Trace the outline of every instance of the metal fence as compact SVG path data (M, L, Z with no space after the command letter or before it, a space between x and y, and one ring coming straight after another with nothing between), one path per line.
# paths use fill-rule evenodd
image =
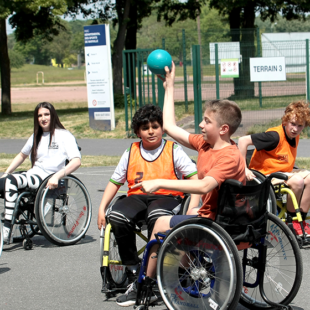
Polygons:
M176 66L175 99L184 105L184 115L189 111L195 113L193 132L199 132L198 125L201 119L201 108L205 101L216 99L228 99L236 101L242 110L243 118L242 126L238 130L235 135L240 136L253 132L253 126L279 121L287 105L294 100L306 99L306 91L310 92L310 87L306 88L307 72L309 76L309 40L297 41L271 41L266 35L262 36L258 28L244 31L236 30L223 32L209 31L202 34L204 45L190 45L186 37L186 32L182 30L182 40L179 40L179 48L173 40L163 39L161 48L165 49L171 54ZM129 125L134 108L149 103L163 105L164 90L161 82L154 75L150 75L146 67L146 60L148 55L152 50L124 51L124 82L126 86L125 106L128 113L127 123ZM272 82L250 82L249 62L251 57L280 57L285 57L286 65L286 81ZM234 78L221 77L220 68L222 59L237 59L239 70L239 78ZM136 68L134 77L133 72L129 72L130 67ZM127 124L126 130L130 132Z

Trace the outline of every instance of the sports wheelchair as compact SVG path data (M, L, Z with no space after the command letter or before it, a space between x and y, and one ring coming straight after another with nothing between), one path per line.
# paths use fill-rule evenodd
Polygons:
M305 245L310 245L310 237L305 232L303 222L300 211L298 203L296 197L294 193L285 183L275 185L271 185L269 196L267 203L267 207L268 211L278 216L282 221L286 223L293 233L296 238L298 243L301 249ZM296 216L289 221L287 221L287 201L288 195L291 197L295 211L296 211ZM256 177L256 178L251 181L247 181L248 185L257 183L259 184L265 180L266 176L259 172L255 170L251 170ZM302 236L298 236L295 231L291 222L292 220L296 220L300 223L303 234ZM249 163L248 159L249 160L252 155L253 151L251 150L247 152L247 163ZM310 216L307 216L306 220L310 220Z
M23 242L23 246L25 250L30 250L33 246L32 237L37 234L42 235L53 244L61 246L76 244L80 239L84 237L90 225L92 209L90 197L86 188L78 178L72 175L68 175L59 180L58 187L53 190L46 188L47 182L51 176L47 177L42 183L38 189L34 190L27 187L20 190L16 201L11 223L11 232L9 237L9 241L13 232L13 243L18 242ZM3 199L0 199L0 209L4 209Z
M101 292L106 294L106 299L113 297L120 292L124 292L127 288L127 276L125 270L126 267L122 264L119 254L118 247L111 224L108 224L108 218L106 228L101 228L100 241L100 271L102 278L102 288ZM139 256L144 253L148 239L143 232L147 229L144 221L139 227L136 227L135 233L138 238L137 242L137 246L140 246L138 253ZM188 209L190 201L190 195L186 194L180 206L179 214L185 214ZM126 195L122 195L114 198L109 205L107 209L108 210L120 199L126 198Z
M222 184L219 195L217 215L215 221L203 218L192 218L181 223L168 232L157 234L156 240L152 240L147 244L143 257L137 282L137 298L135 307L141 310L149 309L152 294L160 294L168 309L204 308L208 310L221 309L235 309L239 301L245 306L251 309L288 309L287 305L293 300L297 293L301 284L303 269L301 254L297 243L290 230L280 219L266 211L266 206L269 194L271 177L284 177L275 173L260 184L252 186L244 186L236 180L228 180ZM154 244L160 244L157 256L157 281L146 277L145 273L150 249ZM244 249L238 251L237 247Z

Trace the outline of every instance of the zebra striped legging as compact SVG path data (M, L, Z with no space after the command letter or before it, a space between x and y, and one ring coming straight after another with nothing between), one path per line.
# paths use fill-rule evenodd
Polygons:
M18 196L18 190L26 187L27 186L32 189L37 189L40 185L42 183L42 179L37 175L31 175L26 172L20 173L15 173L8 176L0 179L0 192L4 199L5 214L5 218L4 227L11 222L16 200Z

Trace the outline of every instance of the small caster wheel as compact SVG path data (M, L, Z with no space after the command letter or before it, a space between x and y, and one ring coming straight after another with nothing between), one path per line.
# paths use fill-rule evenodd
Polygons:
M135 308L137 310L144 310L145 309L145 305L140 305Z
M33 247L33 243L31 239L24 239L23 242L23 248L26 250L31 250Z

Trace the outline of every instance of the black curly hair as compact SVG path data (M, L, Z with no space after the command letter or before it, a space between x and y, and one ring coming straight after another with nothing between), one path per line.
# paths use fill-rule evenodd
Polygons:
M141 125L143 125L157 121L160 126L163 127L163 117L161 109L157 106L151 104L147 104L137 110L133 117L131 127L136 135L138 134L139 129Z

